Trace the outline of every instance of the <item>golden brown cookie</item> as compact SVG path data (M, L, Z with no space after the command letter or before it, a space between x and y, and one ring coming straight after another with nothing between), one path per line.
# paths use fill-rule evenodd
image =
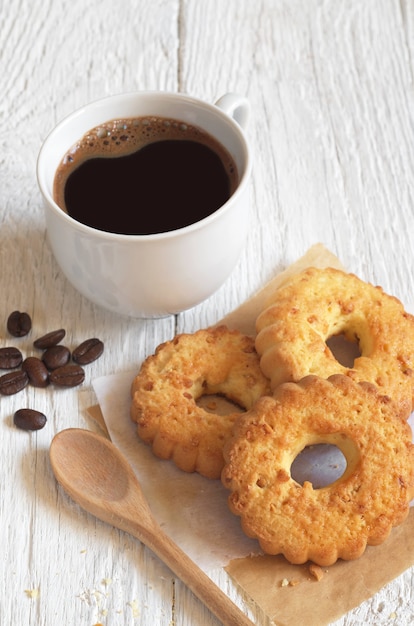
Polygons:
M367 545L377 545L385 540L393 527L401 523L408 514L410 501L414 493L414 447L411 442L411 430L407 422L397 415L393 402L386 396L380 395L377 387L366 382L358 383L343 375L334 375L327 380L313 376L306 377L298 383L286 383L279 386L272 397L265 397L258 400L252 409L240 418L235 425L233 435L224 446L225 466L222 473L222 483L230 490L229 505L232 512L241 517L241 523L246 535L258 539L265 553L282 554L292 563L300 564L310 560L325 567L340 559L352 560L362 555ZM336 444L347 460L346 472L331 485L316 489L306 480L302 486L291 478L291 464L304 447L320 443Z
M414 317L408 314L399 300L387 294L381 289L363 281L354 275L332 268L321 269L311 268L295 276L274 294L271 305L259 315L256 322L257 335L255 346L261 358L262 371L271 379L272 388L285 381L298 381L306 375L313 374L326 378L337 373L345 374L357 381L365 380L376 384L382 392L390 395L407 418L414 407ZM350 368L340 364L325 342L334 335L343 335L349 340L359 342L360 355Z
M259 396L270 393L269 382L261 371L253 340L237 331L231 331L222 326L211 329L204 329L192 334L182 334L159 346L154 354L146 359L132 385L131 417L137 424L138 435L145 443L150 444L155 455L163 459L172 459L179 468L188 472L197 472L209 478L219 478L224 461L222 453L223 444L230 434L232 426L240 413L236 411L223 416L199 407L197 402L203 395L220 394L244 409L250 409Z

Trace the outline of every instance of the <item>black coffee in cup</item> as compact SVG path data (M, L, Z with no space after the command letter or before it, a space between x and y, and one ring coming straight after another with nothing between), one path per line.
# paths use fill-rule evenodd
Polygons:
M110 121L91 130L67 152L58 168L54 182L54 198L57 204L76 220L94 228L113 233L147 235L175 230L197 222L213 213L225 203L236 189L238 182L237 168L231 156L220 142L200 128L177 120L158 117L139 117L128 119Z

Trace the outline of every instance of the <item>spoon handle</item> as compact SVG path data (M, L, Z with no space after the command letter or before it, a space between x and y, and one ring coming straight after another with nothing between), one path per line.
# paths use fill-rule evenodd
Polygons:
M217 618L221 621L224 626L254 626L251 621L232 601L179 547L169 536L165 534L154 519L154 528L147 532L140 525L137 529L132 521L128 531L141 541L149 548L178 576Z

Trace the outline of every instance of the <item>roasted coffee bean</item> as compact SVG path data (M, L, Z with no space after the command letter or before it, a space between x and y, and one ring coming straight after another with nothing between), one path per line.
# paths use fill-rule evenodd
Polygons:
M0 369L13 369L19 367L22 363L23 359L22 354L18 348L12 347L4 347L0 349Z
M69 349L65 346L61 345L56 345L49 348L43 353L42 360L48 370L54 370L65 365L69 362L71 354Z
M73 350L72 355L73 362L83 365L89 364L99 358L103 352L104 348L103 342L97 338L91 338L83 342Z
M49 373L47 368L43 361L39 357L29 356L24 360L22 364L22 368L27 374L31 385L37 387L46 387L49 383Z
M49 377L50 382L57 386L72 387L79 385L83 382L85 377L85 373L83 369L80 365L76 364L68 364L54 370L50 372Z
M45 350L60 343L64 337L67 332L63 329L57 329L59 330L52 331L40 337L33 342L34 347L40 349Z
M46 416L42 413L38 411L33 409L26 408L24 409L20 409L16 411L13 417L14 424L20 429L33 431L42 429L45 425L47 421Z
M7 329L10 334L15 337L21 337L26 335L30 332L32 325L31 318L26 312L14 311L9 315L7 322Z
M17 393L23 389L28 384L29 380L28 376L24 370L14 370L16 371L9 372L1 376L0 377L0 394L5 395L12 395Z

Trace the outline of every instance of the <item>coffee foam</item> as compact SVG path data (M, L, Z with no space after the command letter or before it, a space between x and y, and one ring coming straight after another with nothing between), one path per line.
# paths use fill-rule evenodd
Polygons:
M236 166L231 156L221 143L201 128L176 119L162 117L146 116L141 117L110 120L90 130L75 144L68 151L64 156L58 168L55 176L53 193L56 203L65 210L64 192L66 180L75 169L88 159L105 157L114 158L130 154L151 143L166 140L186 140L199 142L209 147L218 154L229 176L232 194L238 185L238 175Z

